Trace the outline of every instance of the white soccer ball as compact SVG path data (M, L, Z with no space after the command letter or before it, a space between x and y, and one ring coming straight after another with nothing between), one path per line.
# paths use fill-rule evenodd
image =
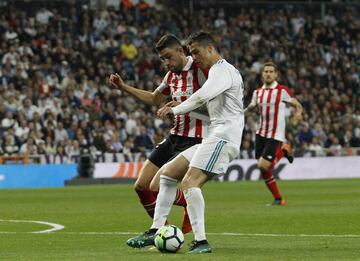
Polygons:
M173 225L166 225L158 229L158 230L155 236L155 245L159 251L164 252L176 253L183 245L184 243L184 236L181 230L177 227Z

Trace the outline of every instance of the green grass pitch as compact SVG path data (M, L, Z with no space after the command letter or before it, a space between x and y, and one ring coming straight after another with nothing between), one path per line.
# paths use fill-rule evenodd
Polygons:
M144 232L152 222L140 205L131 185L71 187L52 189L0 190L0 230L0 260L178 260L360 260L360 179L344 179L340 180L295 181L279 181L280 188L287 200L287 206L283 207L266 206L272 199L263 182L209 183L204 186L204 194L206 205L206 225L209 241L215 251L211 254L191 256L186 254L186 245L178 254L164 254L148 249L131 249L125 244L128 238L134 236L134 232ZM47 234L35 234L31 232L52 228L46 225L31 223L14 223L7 220L19 220L42 221L59 224L66 227L62 230ZM169 218L173 224L180 226L182 208L174 207ZM185 239L185 244L192 240L193 234L188 234ZM235 233L230 236L222 233Z

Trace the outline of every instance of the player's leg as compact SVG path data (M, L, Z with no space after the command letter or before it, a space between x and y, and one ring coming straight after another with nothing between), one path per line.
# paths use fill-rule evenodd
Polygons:
M182 225L181 229L184 234L191 232L192 228L190 222L186 207L187 207L187 204L183 191L178 188L177 188L176 192L176 196L174 201L173 204L178 206L182 206L184 208L184 212L182 220ZM153 191L159 191L160 179L160 175L162 175L162 169L160 169L157 173L153 179L150 184L150 190ZM185 169L184 174L186 171Z
M256 150L256 155L259 159L258 164L259 169L267 187L274 197L274 204L279 205L286 205L285 200L282 199L280 192L278 188L277 183L273 175L272 170L274 165L274 161L276 161L276 154L277 150L280 146L281 142L277 141L273 139L267 139L257 135L256 146L262 149L262 151L259 149Z
M281 151L285 157L286 157L289 162L289 163L293 163L294 159L294 157L291 145L287 143L282 143L281 147Z
M141 203L147 212L150 217L153 218L154 211L155 207L156 199L157 192L155 192L149 189L149 185L155 174L160 169L156 165L149 160L145 160L143 167L141 168L139 176L135 183L134 188L139 198Z
M293 163L294 159L293 153L291 145L287 143L283 143L281 142L277 148L274 161L273 160L273 165L276 165L277 162L280 161L281 158L285 156L289 162L289 163Z
M160 176L164 174L165 164L156 174L153 178L151 182L149 187L151 191L157 192L159 191L160 181ZM174 205L183 206L181 207L186 207L186 201L184 197L183 192L179 189L177 189L176 194L175 200L174 201Z
M173 145L170 136L164 140L164 141L157 145L150 155L148 160L146 160L141 170L140 171L139 176L135 183L134 188L136 192L139 197L141 203L151 218L153 218L157 195L158 191L152 191L149 187L152 180L158 171L173 155Z
M177 182L182 179L185 174L187 170L189 165L189 161L181 154L174 159L164 165L159 171L160 178L159 179L159 193L157 198L153 223L151 227L153 229L157 229L164 225L164 224L178 193ZM190 150L195 151L191 148L187 150L191 153Z
M205 229L205 204L201 188L209 178L202 170L195 168L190 167L185 176L182 182L182 184L187 202L188 203L187 208L195 238L194 239L190 246L189 251L202 251L203 253L207 253L212 251L210 246L206 238Z
M178 189L177 192L176 199L175 197L174 205L181 206L185 209L184 210L182 221L182 225L181 229L184 234L188 233L192 231L192 227L190 221L187 210L187 203L184 194L182 190ZM201 138L185 138L181 137L175 144L175 149L177 153L180 153L197 144L201 144L202 140ZM188 161L192 160L188 157Z
M176 196L177 184L178 180L183 177L188 167L189 162L182 156L178 155L176 158L166 164L159 170L160 174L160 182L159 193L157 198L153 221L150 229L142 234L135 237L131 238L127 241L128 246L135 248L139 248L144 247L149 245L153 245L156 231L162 226L164 225L168 214L169 214L170 210Z
M182 220L182 225L181 229L184 234L191 232L192 229L187 211L187 204L183 191L178 188L177 187L176 196L173 204L178 206L182 206L184 208L184 212ZM200 138L194 138L184 137L178 136L176 140L174 142L174 146L175 154L178 154L177 155L191 147L202 142ZM160 179L161 172L158 172L153 179L150 185L150 189L153 191L159 191L159 187ZM189 160L191 159L190 157Z
M213 175L220 175L225 173L231 160L235 158L239 153L239 149L225 141L215 137L211 137L203 141L203 142L199 147L190 162L190 167L185 176L182 183L186 200L188 204L187 208L194 233L195 239L192 243L189 249L189 253L208 253L212 252L211 246L209 244L206 239L205 228L205 205L202 193L201 188Z

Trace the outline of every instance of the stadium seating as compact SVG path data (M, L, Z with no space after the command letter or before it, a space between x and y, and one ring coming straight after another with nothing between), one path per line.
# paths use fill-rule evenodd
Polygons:
M272 60L279 64L281 71L281 83L288 85L304 107L304 123L296 123L289 109L287 139L292 143L297 157L328 156L343 156L360 154L360 66L358 37L359 19L359 6L326 5L321 15L313 5L299 4L285 10L284 6L269 5L260 7L253 4L245 4L230 8L210 8L207 15L189 15L188 8L181 8L175 15L164 7L161 11L149 6L126 6L122 4L94 10L78 1L65 2L61 7L55 5L53 1L32 3L19 1L10 2L1 7L0 26L1 45L0 52L0 152L2 164L11 159L21 162L33 161L53 163L76 162L81 147L90 147L98 161L132 161L135 157L143 159L151 149L141 150L134 141L140 133L140 127L144 126L154 145L165 136L171 125L155 118L155 109L137 102L126 94L111 89L106 81L112 72L118 72L130 83L144 90L154 90L166 73L153 47L160 36L166 33L174 33L184 40L193 30L204 30L214 32L225 58L236 65L243 75L245 83L245 104L249 103L253 90L260 85L259 71L264 61ZM253 158L254 140L257 118L254 114L246 120L241 158Z

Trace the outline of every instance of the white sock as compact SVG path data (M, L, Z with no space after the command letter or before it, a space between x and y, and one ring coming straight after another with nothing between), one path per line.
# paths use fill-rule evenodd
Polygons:
M167 217L168 216L174 201L176 197L177 185L177 180L167 176L161 175L160 178L160 183L159 192L157 196L156 204L153 221L151 228L152 229L156 228L157 229L161 227L165 224Z
M193 187L183 191L187 202L187 209L191 224L195 238L196 241L206 240L205 231L205 204L201 189L197 187Z

